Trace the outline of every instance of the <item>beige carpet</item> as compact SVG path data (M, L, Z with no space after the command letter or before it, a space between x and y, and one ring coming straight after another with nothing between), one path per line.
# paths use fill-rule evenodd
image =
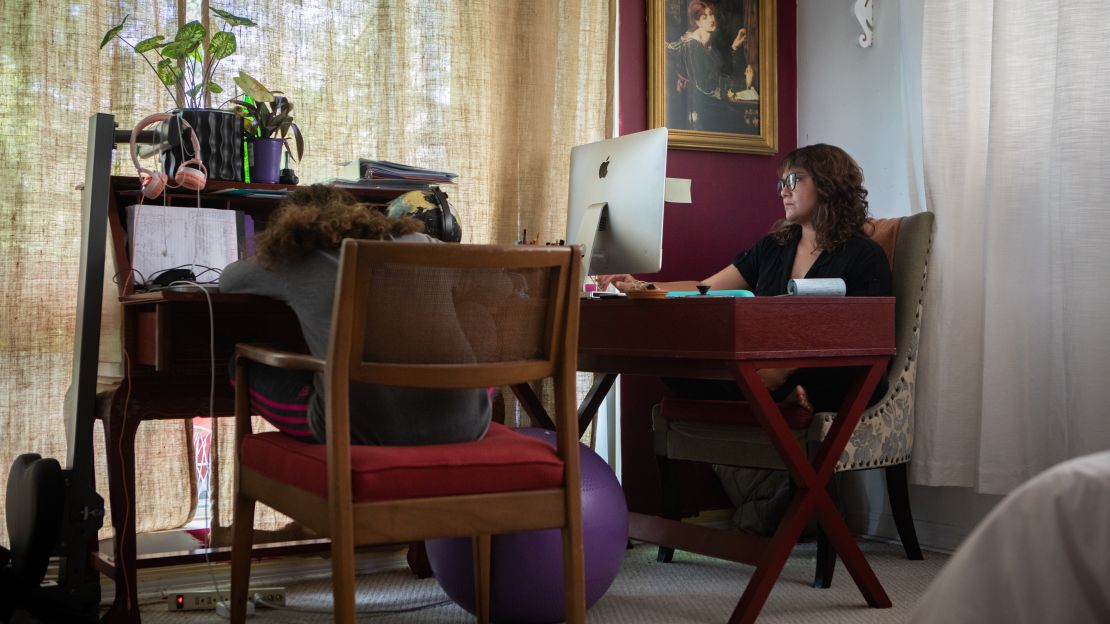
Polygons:
M628 551L621 571L608 592L587 612L590 622L641 624L679 624L689 622L726 622L754 568L679 552L671 565L654 562L655 548L644 544ZM927 552L925 561L907 561L898 545L862 541L861 546L894 604L892 609L869 609L844 568L839 562L831 590L811 588L816 548L811 544L799 545L790 559L759 617L761 624L815 622L831 624L901 623L948 556ZM359 609L365 613L358 621L423 624L474 622L472 615L450 602L434 580L416 580L405 568L359 576ZM323 580L286 583L289 607L327 609L331 606L330 582ZM169 613L162 602L142 607L144 623L192 624L226 622L213 612ZM260 609L251 622L331 622L330 614L301 611ZM426 605L436 605L403 613L396 612Z

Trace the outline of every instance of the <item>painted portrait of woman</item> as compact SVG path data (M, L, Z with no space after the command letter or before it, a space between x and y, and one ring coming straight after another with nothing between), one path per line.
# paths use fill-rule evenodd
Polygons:
M768 137L763 123L768 110L762 76L774 69L773 53L769 54L768 30L773 28L773 4L764 0L653 0L650 4L653 11L652 46L658 46L652 75L654 97L655 117L658 123L673 130L694 132L704 142L706 133L719 133L757 139L761 148L776 142Z
M756 31L755 15L746 12L747 0L723 0L718 3L701 0L668 0L668 18L681 9L680 19L667 19L668 33L675 31L675 22L684 25L682 32L666 43L668 73L673 73L674 79L667 92L667 127L722 132L757 133L759 128L746 128L744 109L750 107L742 102L758 101L758 87L755 82L755 67L752 63L758 63L758 50L749 43L749 34Z

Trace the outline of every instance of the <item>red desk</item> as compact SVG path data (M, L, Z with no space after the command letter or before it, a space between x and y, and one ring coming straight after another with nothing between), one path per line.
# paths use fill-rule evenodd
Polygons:
M730 558L757 566L729 621L733 623L754 622L809 518L816 512L826 533L870 607L890 608L890 601L825 489L836 464L891 356L895 353L894 298L749 298L699 297L695 298L643 300L583 300L580 310L578 370L603 373L580 410L580 426L584 429L617 373L735 379L799 487L773 537L744 536L729 546L714 544L720 534L710 537L706 529L654 516L631 514L630 538L715 555L728 547ZM811 464L805 457L755 370L770 367L824 367L828 366L858 366L863 368Z

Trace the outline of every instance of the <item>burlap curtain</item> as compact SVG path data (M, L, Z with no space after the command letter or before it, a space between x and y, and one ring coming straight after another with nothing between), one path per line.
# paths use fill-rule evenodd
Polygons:
M252 18L260 27L239 30L239 52L221 63L215 80L231 91L233 75L244 69L270 88L284 91L296 105L296 120L307 141L304 161L294 166L303 183L335 177L340 162L361 156L456 170L460 184L447 190L463 224L464 241L509 243L524 229L542 241L563 238L569 149L574 145L606 137L612 128L614 3L592 0L414 0L400 1L307 0L280 6L239 1L215 3L218 8ZM130 13L124 35L134 42L156 33L176 32L177 2L74 2L0 0L0 147L6 163L0 170L0 290L0 408L2 480L14 456L27 451L64 458L63 398L69 385L80 230L80 194L74 190L84 176L88 117L95 112L111 112L125 129L146 115L174 106L147 65L116 41L99 51L102 33ZM137 527L142 532L186 523L192 512L184 426L179 423L146 423L140 428ZM105 324L105 359L118 365L104 371L121 375L117 318L109 304ZM134 174L128 154L117 149L115 173ZM188 19L199 18L200 3L188 3ZM97 485L107 495L102 468ZM104 458L98 432L97 458Z

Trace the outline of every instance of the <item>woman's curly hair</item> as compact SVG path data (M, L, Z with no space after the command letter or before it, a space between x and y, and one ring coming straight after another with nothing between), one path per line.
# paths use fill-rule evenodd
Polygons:
M833 250L839 248L857 232L861 231L868 219L868 192L863 185L863 172L857 162L841 148L825 144L816 144L796 149L788 154L780 164L778 171L780 178L787 169L800 169L811 176L818 193L818 203L813 218L819 249ZM798 225L783 219L772 234L781 245L800 237L802 228Z
M298 263L317 249L339 249L344 238L381 239L424 231L423 223L410 217L392 218L366 205L358 203L355 197L346 191L332 186L314 184L291 193L282 199L277 209L270 217L266 227L256 238L257 258L264 268L273 269Z

